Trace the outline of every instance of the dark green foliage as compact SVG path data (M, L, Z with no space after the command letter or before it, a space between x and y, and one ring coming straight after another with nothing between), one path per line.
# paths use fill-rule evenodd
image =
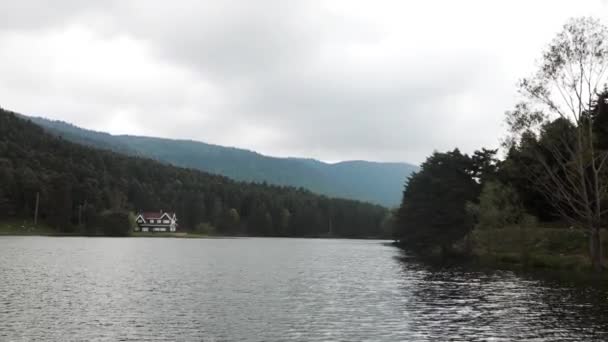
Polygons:
M336 197L367 201L391 207L399 204L400 196L399 185L412 172L418 170L417 166L405 163L380 163L360 161L352 161L330 164L310 159L267 157L251 151L214 145L188 140L176 140L122 135L118 136L82 129L66 123L39 118L30 118L35 122L54 134L76 143L132 155L146 157L178 166L197 169L207 172L226 176L236 180L249 182L268 183L279 185L303 187L314 192Z
M40 127L9 112L0 110L0 207L7 209L0 216L26 218L33 218L36 193L40 193L40 219L65 232L75 232L80 221L79 231L92 234L99 215L110 209L114 212L143 210L150 211L164 210L177 212L180 231L192 231L201 223L207 223L218 228L219 233L282 236L316 236L326 234L331 229L335 235L347 237L382 236L381 222L387 210L382 207L352 200L332 199L297 188L237 182L222 176L211 175L197 170L180 168L139 157L130 157L111 152L78 145L49 134ZM123 226L112 224L105 233L121 236ZM120 222L113 214L101 220Z
M605 90L599 97L592 113L593 117L593 128L595 133L596 141L596 148L604 150L608 150L608 90Z
M96 217L95 221L93 224L103 235L110 236L127 236L131 233L133 225L130 218L130 214L128 211L120 210L106 210Z
M498 150L496 149L492 150L484 148L480 149L482 150L475 151L471 158L472 163L474 168L473 172L473 176L481 183L485 183L489 181L495 180L498 170L500 166L500 162L496 156Z
M547 167L551 168L556 174L563 175L563 168L556 162L554 151L559 150L567 151L568 146L573 146L575 137L574 127L567 119L559 118L543 125L538 135L529 132L523 134L518 144L511 147L505 160L501 163L501 167L498 173L500 182L511 186L515 189L527 212L543 221L553 221L558 220L559 216L555 209L555 202L548 197L541 185L550 183L547 172Z
M240 231L240 216L238 212L235 208L230 208L232 209L225 210L221 217L219 224L219 232L223 234L233 234ZM272 226L270 224L266 226Z
M474 178L475 172L479 168L469 156L461 154L456 148L453 152L441 153L436 152L423 163L420 171L411 176L403 196L403 201L398 214L398 238L401 244L413 250L423 253L428 253L435 247L439 247L444 251L449 250L454 243L464 237L472 228L472 223L465 207L468 202L476 201L480 192L480 186Z
M479 198L479 205L475 205L477 213L476 218L478 223L475 228L482 229L487 229L504 228L522 223L524 212L521 202L516 192L512 187L496 181L485 182Z
M538 160L533 157L530 150L524 147L523 149L515 148L510 149L504 162L499 172L501 182L509 185L514 188L526 211L544 221L554 221L557 217L554 208L550 201L542 193L538 188L538 184L531 179L530 174L539 174L542 170L543 166L539 164Z
M67 174L60 174L52 177L49 182L49 187L48 200L45 206L48 208L47 213L47 220L50 225L56 229L67 231L71 228L74 204L73 206L72 190L73 179Z

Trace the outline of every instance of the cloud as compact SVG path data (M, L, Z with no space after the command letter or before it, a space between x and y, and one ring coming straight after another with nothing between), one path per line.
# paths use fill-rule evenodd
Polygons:
M458 147L469 152L482 146L496 146L503 132L502 116L515 102L515 81L530 72L541 50L569 16L606 13L605 1L569 2L530 2L440 1L411 2L391 1L313 1L291 2L276 0L244 1L157 1L133 0L98 2L94 5L80 1L57 0L51 9L45 2L30 0L0 4L0 105L24 113L62 119L89 128L114 132L192 139L256 150L269 155L314 157L326 160L365 159L421 162L431 151Z

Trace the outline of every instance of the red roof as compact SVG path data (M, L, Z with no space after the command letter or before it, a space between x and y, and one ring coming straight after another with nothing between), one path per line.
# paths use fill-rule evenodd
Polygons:
M159 219L165 214L172 218L175 214L176 213L170 212L143 212L138 215L144 216L142 217L145 219Z

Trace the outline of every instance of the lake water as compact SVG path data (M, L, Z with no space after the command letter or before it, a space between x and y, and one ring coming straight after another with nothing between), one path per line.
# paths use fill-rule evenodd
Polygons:
M579 341L608 340L608 291L598 287L562 284L554 281L524 278L509 272L476 272L457 269L433 269L415 262L401 260L401 251L380 241L262 238L234 239L0 237L0 341L119 341L440 341L451 340L474 341Z

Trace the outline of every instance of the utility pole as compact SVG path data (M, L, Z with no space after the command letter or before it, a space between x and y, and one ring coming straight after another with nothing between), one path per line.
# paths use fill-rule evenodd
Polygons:
M82 226L83 222L83 213L85 216L85 221L86 219L86 212L88 204L87 200L85 199L83 203L78 205L78 226Z
M34 217L34 225L37 225L38 216L39 202L40 193L38 191L36 194L35 210Z
M84 220L87 221L87 219L86 215L87 211L88 202L85 198L84 203L82 207L82 210L84 214Z
M333 236L333 230L331 214L331 207L329 207L328 210L328 234L330 237Z
M78 206L78 226L81 226L82 224L82 210L83 206L84 205L80 204Z

